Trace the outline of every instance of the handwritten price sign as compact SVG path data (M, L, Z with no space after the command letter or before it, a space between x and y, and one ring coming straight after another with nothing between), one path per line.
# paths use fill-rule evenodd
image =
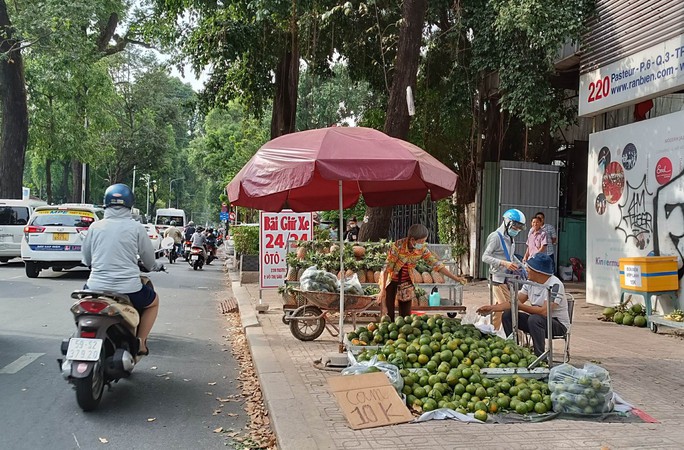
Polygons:
M277 213L260 212L260 288L276 288L283 285L287 272L286 254L288 241L305 240L311 240L313 235L313 220L312 213L297 213L290 211L284 211Z
M384 373L371 373L359 375L353 375L330 378L329 385L352 429L359 429L370 428L409 422L414 418Z

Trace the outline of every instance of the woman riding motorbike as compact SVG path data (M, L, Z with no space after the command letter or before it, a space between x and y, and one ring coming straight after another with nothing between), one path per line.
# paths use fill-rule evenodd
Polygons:
M143 225L136 221L132 220L131 211L134 201L133 193L126 184L114 184L105 191L104 200L105 212L103 220L93 223L89 228L82 247L83 263L92 269L84 289L114 292L127 295L140 315L140 322L136 332L139 342L139 355L148 355L147 339L156 319L159 305L159 297L153 289L141 283L138 256L146 269L153 271L163 270L164 266L156 262L154 249Z

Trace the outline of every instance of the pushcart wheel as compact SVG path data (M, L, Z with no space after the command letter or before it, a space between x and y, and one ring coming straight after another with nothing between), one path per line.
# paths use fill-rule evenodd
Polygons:
M323 332L325 328L325 319L319 316L323 314L321 309L315 306L306 305L296 309L291 313L289 323L291 332L294 337L302 341L312 341L319 337Z
M283 315L281 319L282 321L285 325L289 325L290 322L286 318L292 314L292 311L290 310L285 310Z
M658 331L658 325L653 322L650 323L650 328L653 333L657 333Z
M451 319L456 318L458 313L454 312L448 312L446 317L453 318Z

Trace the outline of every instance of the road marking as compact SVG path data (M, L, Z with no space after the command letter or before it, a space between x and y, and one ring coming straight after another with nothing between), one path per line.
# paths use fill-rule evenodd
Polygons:
M21 276L17 276L8 278L9 279L17 279L26 277L23 275L19 275Z
M12 374L16 373L46 353L26 353L13 362L0 369L0 374Z

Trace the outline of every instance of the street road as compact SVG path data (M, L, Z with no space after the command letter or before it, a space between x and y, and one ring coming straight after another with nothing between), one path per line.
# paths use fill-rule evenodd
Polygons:
M201 449L224 448L232 443L227 433L214 433L220 426L226 431L243 429L247 418L240 401L220 402L216 398L226 399L239 393L236 363L223 336L227 324L217 309L217 291L224 289L222 264L218 260L201 271L194 271L182 259L173 265L167 265L169 273L154 273L150 276L161 299L160 312L149 340L150 354L140 362L129 379L122 380L105 393L98 409L86 414L78 407L73 389L61 376L58 365L61 340L71 335L75 328L69 309L73 302L69 293L83 287L89 273L82 268L66 272L42 271L38 279L27 279L21 261L0 265L0 449L91 449L95 448L138 449Z

